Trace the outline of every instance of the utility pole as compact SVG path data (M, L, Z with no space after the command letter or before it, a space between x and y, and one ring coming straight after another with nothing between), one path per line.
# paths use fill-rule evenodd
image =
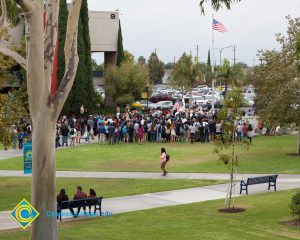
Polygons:
M236 45L233 45L234 55L234 68L236 64Z
M174 62L174 66L176 63L176 57L174 55L174 61L173 59Z
M196 45L197 57L197 65L199 61L199 45Z

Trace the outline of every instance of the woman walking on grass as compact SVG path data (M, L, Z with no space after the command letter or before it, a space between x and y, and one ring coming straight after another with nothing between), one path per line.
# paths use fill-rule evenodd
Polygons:
M161 170L163 170L163 172L162 176L166 176L167 174L166 168L167 160L167 156L165 148L161 148L161 153L160 157L161 163Z

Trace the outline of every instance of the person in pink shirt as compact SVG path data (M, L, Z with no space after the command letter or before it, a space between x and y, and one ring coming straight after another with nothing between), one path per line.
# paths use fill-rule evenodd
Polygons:
M160 158L161 164L161 168L163 171L163 172L162 176L166 176L167 174L166 168L167 160L167 156L165 148L161 148L161 153Z

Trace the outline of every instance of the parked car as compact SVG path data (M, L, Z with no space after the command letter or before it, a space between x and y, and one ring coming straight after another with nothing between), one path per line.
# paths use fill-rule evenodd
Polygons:
M158 95L153 95L149 100L153 103L157 103L163 101L170 101L172 100L170 96L167 94L156 94Z
M169 109L173 108L173 102L171 101L161 101L156 104L156 108L163 109Z
M196 103L198 105L203 106L207 104L208 103L208 99L207 101L203 96L192 96L192 103Z
M151 102L152 101L148 101L148 103L147 105L147 100L141 100L141 107L146 108L148 105L148 108L153 109L151 108L156 108L156 104Z

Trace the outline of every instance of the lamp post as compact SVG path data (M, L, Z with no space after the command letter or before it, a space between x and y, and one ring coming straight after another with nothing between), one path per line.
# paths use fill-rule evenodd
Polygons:
M147 100L147 104L146 102L147 106L146 104L148 110L148 104L149 98L148 94L149 96L149 87L147 84L146 88Z
M230 48L234 48L235 51L235 45L229 45L231 46L224 47L220 49L218 48L214 48L219 51L219 55L220 59L219 58L220 62L220 67L222 64L222 54L223 50Z

